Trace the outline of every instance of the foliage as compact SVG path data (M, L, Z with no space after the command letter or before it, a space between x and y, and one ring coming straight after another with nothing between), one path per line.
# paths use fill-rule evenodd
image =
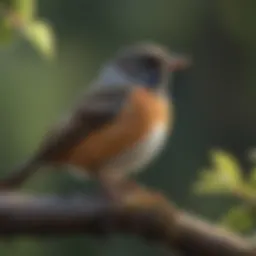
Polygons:
M48 59L53 59L55 52L55 43L54 34L50 25L46 22L39 19L36 14L36 0L15 0L3 1L0 2L0 43L3 44L9 43L13 41L14 37L20 37L28 42L44 57Z
M241 232L251 230L256 224L256 167L252 168L249 176L244 179L241 168L234 157L226 152L219 150L211 151L212 166L209 168L202 171L199 175L199 180L194 185L193 191L198 195L230 195L241 200L241 204L231 208L226 215L221 218L221 223L234 229Z

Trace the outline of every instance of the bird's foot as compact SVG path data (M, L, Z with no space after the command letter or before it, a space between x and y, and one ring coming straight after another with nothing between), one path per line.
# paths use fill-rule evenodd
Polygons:
M127 180L116 184L114 184L111 186L105 187L104 190L105 195L109 201L114 202L112 203L122 204L126 203L131 200L135 200L133 199L138 196L140 193L146 189L142 187L134 181L128 180Z

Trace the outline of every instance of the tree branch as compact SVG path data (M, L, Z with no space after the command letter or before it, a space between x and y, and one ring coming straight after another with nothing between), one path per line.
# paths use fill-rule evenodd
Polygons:
M138 189L133 192L126 195L120 203L116 204L111 203L101 198L81 196L64 197L56 196L37 196L23 195L15 193L5 193L0 195L0 236L4 237L22 235L68 235L82 233L101 236L114 232L131 233L152 241L159 242L173 249L180 251L182 255L233 256L256 256L256 249L245 239L225 230L212 225L182 211L172 205L160 194L142 189Z

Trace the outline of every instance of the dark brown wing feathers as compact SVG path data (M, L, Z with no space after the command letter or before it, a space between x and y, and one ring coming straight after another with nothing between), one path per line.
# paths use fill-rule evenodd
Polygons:
M126 100L130 91L130 86L110 85L106 87L93 88L86 94L79 104L64 121L61 122L51 130L48 133L44 139L37 153L37 159L44 161L48 161L56 159L69 150L79 142L81 138L85 138L89 133L99 128L105 124L111 122L119 112Z
M68 116L47 133L35 154L27 161L11 172L8 177L0 181L0 190L7 189L16 188L22 184L26 180L40 168L42 164L49 162L56 161L64 155L81 141L79 139L85 139L88 134L113 120L119 112L128 97L131 90L131 86L113 85L109 85L104 87L92 87L81 100L77 106L72 110Z

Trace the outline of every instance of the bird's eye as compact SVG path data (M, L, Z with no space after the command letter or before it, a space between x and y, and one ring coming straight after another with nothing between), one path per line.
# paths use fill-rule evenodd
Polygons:
M152 57L145 57L141 59L143 60L142 61L145 68L151 70L155 69L156 70L158 68L159 64L157 59Z
M152 86L158 83L159 79L160 72L159 71L160 66L156 58L150 57L143 57L140 62L141 64L140 71L141 69L141 74L140 74L143 81L150 86Z

